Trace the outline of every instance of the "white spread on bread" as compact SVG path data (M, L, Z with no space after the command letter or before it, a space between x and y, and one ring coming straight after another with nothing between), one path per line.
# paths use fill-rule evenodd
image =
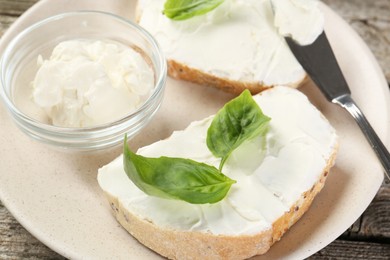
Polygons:
M169 60L174 60L189 67L218 77L235 81L248 82L257 82L267 86L276 85L290 85L303 80L306 74L289 49L282 35L280 35L275 24L274 14L270 0L228 0L212 11L206 14L182 21L175 21L166 17L162 12L165 0L139 0L139 8L140 12L139 23L156 38ZM281 4L291 0L276 1L276 22L283 25L280 30L287 28L283 19L277 14L282 14L286 6L294 5L294 13L285 18L293 18L299 20L299 26L305 26L298 31L294 29L293 33L300 39L308 33L312 36L310 31L305 28L311 26L309 19L307 24L300 22L306 19L305 17L294 17L305 13L296 11L310 9L316 7L308 4L300 9L300 5L293 3Z
M129 179L123 169L123 161L121 156L99 170L98 177L99 184L103 190L113 197L118 199L125 208L137 216L161 227L175 230L209 232L213 234L236 235L254 234L271 228L273 222L287 212L302 195L302 193L311 189L321 176L337 146L337 137L333 128L317 109L308 101L307 97L297 90L286 87L275 87L254 96L255 101L259 104L264 113L271 118L269 130L265 140L260 137L250 141L235 150L224 166L223 173L236 181L225 199L215 204L194 205L185 202L158 198L147 195L137 188ZM169 138L139 149L137 153L149 157L171 156L189 158L218 167L220 160L212 155L205 142L208 128L212 120L212 116L203 120L191 123L185 130L174 132Z
M140 107L149 96L154 86L154 73L141 54L133 49L118 42L83 39L76 39L61 42L53 49L50 59L44 61L40 55L38 61L40 67L33 82L33 100L37 105L45 110L53 125L69 127L85 127L98 125L111 122L126 116Z
M274 21L275 26L278 28L278 32L283 36L292 37L296 41L302 45L307 45L313 43L315 40L323 30L324 26L324 17L318 6L318 0L271 0L271 1L275 16Z

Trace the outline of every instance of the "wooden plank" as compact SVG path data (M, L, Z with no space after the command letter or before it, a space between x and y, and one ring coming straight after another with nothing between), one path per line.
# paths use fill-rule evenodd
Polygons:
M350 0L346 1L338 0L321 0L347 21L364 40L367 44L377 59L385 75L388 82L390 82L390 0Z
M39 0L0 0L0 38L4 33L15 20L24 12L30 7L38 1Z
M322 250L307 259L313 260L332 259L344 260L342 259L367 260L367 259L374 260L386 260L390 259L390 244L369 243L365 242L349 241L337 240Z
M64 258L45 246L39 241L24 229L13 217L3 205L0 201L0 259L64 259Z
M390 181L385 180L373 201L362 215L341 237L341 239L370 240L379 242L390 243Z
M390 244L390 182L388 181L382 185L382 186L374 200L370 205L363 215L361 228L360 233L367 237L375 238L378 240L383 240Z
M0 15L0 36L4 34L4 33L9 27L17 18L18 17L12 16L4 16Z
M0 15L4 16L19 16L35 3L39 1L37 0L0 0Z

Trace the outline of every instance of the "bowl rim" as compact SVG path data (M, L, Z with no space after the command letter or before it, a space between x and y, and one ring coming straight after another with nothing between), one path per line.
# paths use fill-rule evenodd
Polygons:
M24 29L13 38L3 52L0 59L0 94L9 111L20 119L29 124L48 132L67 134L76 134L97 133L124 124L130 120L136 118L146 110L160 94L164 90L167 77L167 62L164 54L160 46L153 36L146 30L131 20L130 20L115 14L103 11L87 10L77 11L65 12L48 17L37 22ZM119 21L136 30L146 39L153 49L153 53L157 54L156 61L157 59L156 66L160 73L157 76L152 94L144 101L142 105L134 111L119 119L114 121L94 126L80 127L66 127L47 124L30 117L19 110L6 93L4 83L4 77L6 69L6 65L4 61L12 52L18 42L38 28L54 21L74 16L90 15L89 14L101 15L112 18Z

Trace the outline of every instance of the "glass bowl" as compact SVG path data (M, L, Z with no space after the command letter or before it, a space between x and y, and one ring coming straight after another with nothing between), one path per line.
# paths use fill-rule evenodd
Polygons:
M167 65L161 50L152 36L141 27L125 19L112 14L94 11L81 11L60 14L41 21L24 30L13 39L5 50L0 61L1 83L0 94L8 110L18 127L29 136L42 142L59 147L72 150L96 150L114 146L122 141L126 133L129 139L134 136L149 122L160 106L163 96L167 74ZM93 127L64 127L54 126L44 118L43 112L32 100L32 82L38 69L37 59L38 55L49 57L54 47L63 40L79 39L112 40L131 47L140 53L152 68L154 73L154 87L151 94L143 104L135 111L118 120Z

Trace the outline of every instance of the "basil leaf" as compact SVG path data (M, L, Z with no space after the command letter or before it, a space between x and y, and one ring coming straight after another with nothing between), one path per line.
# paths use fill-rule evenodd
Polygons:
M175 20L183 20L191 18L195 16L202 15L214 9L224 2L224 0L166 0L163 13L169 18Z
M137 187L147 194L153 196L171 199L176 199L183 200L190 203L196 204L215 203L221 200L225 197L231 186L235 181L222 174L219 170L214 167L188 159L164 157L156 158L148 158L134 153L127 147L127 138L125 138L124 149L124 168L127 175Z
M268 129L268 123L271 119L263 114L263 113L257 104L253 99L249 91L245 90L240 96L227 103L215 116L207 132L207 145L210 151L217 157L222 158L219 168L221 170L224 164L232 152L245 141L260 135L265 135Z

